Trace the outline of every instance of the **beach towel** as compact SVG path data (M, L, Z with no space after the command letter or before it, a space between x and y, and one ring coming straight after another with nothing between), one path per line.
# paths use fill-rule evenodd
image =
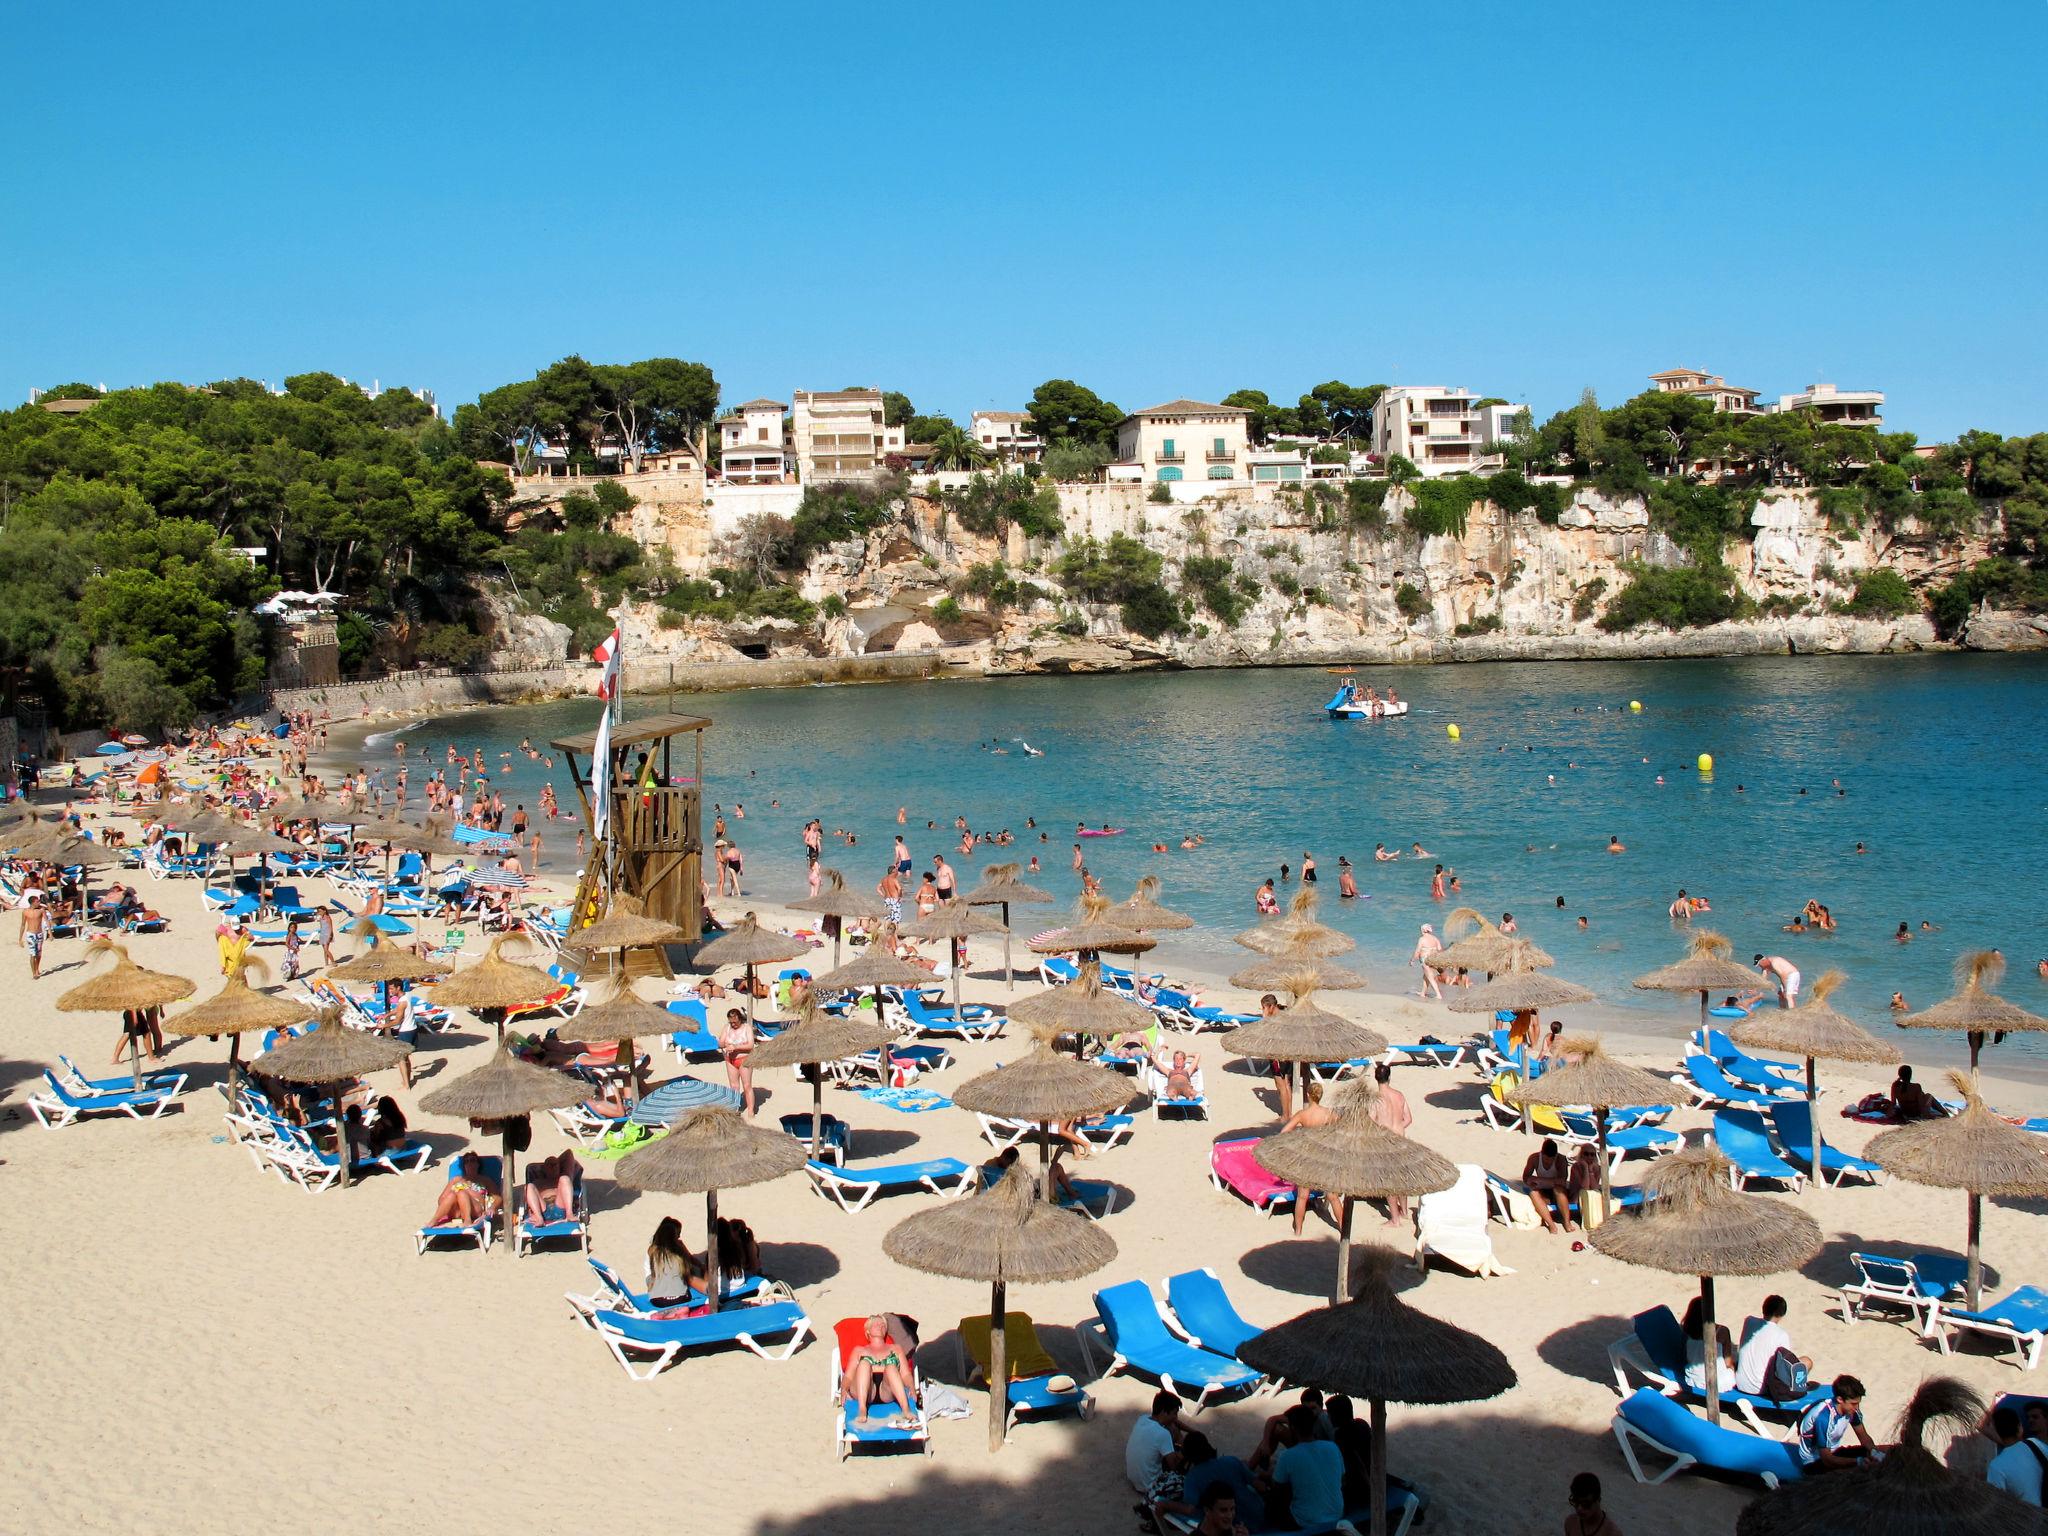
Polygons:
M940 1383L928 1380L922 1384L921 1403L927 1418L966 1419L971 1417L972 1412L970 1403L958 1393Z
M1477 1165L1459 1164L1457 1181L1450 1189L1421 1197L1417 1211L1417 1260L1433 1253L1480 1276L1503 1275L1514 1272L1496 1260L1487 1230L1488 1201L1485 1171ZM1536 1220L1532 1207L1529 1219Z
M952 1101L946 1096L927 1090L908 1087L877 1087L861 1090L861 1097L904 1113L918 1113L951 1107Z

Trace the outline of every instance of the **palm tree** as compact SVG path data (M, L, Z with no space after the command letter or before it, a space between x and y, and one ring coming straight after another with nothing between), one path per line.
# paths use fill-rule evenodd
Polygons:
M951 425L934 434L929 445L928 467L935 470L969 470L978 468L988 462L990 455L968 432L956 425Z

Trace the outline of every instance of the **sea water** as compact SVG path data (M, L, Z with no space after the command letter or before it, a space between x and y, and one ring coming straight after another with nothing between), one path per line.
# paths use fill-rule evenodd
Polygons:
M1403 720L1329 721L1322 710L1337 680L1311 668L807 687L678 697L679 711L706 715L706 793L747 855L748 888L776 900L804 894L801 825L815 815L827 831L825 862L865 889L883 873L901 806L919 870L942 851L970 886L980 865L1040 857L1039 883L1062 904L1012 915L1022 933L1050 925L1080 891L1072 863L1077 821L1123 833L1080 841L1087 865L1118 900L1146 873L1163 879L1162 901L1200 924L1157 951L1228 968L1245 956L1227 937L1252 923L1258 882L1316 859L1324 920L1352 934L1375 986L1401 986L1419 928L1462 902L1516 924L1557 958L1556 974L1592 987L1604 1001L1683 1018L1680 1000L1631 991L1628 979L1679 957L1686 938L1666 910L1681 887L1713 905L1696 923L1728 934L1742 963L1758 951L1786 955L1810 981L1834 967L1851 976L1836 1005L1880 1025L1894 989L1917 1008L1946 995L1956 954L1995 945L2011 962L2004 991L2026 1007L2048 1011L2048 987L2034 970L2048 948L2039 889L2048 867L2048 664L2033 657L1947 656L1493 664L1360 670L1359 686L1396 687L1412 709ZM515 748L593 726L597 704L586 702L463 713L405 728L416 798L421 751L438 767L447 744L514 753L506 797L533 812L542 769ZM979 831L1010 831L1015 844L959 857L956 815ZM1832 910L1833 934L1781 932L1810 897ZM573 858L573 833L557 822L545 852L557 871ZM1351 859L1361 896L1338 900L1338 856ZM1430 898L1435 864L1457 874L1462 894ZM548 754L565 813L577 804L556 752ZM1405 851L1419 841L1429 856L1376 863L1374 844ZM390 767L392 738L381 731L361 760ZM635 696L629 717L667 709L662 696Z

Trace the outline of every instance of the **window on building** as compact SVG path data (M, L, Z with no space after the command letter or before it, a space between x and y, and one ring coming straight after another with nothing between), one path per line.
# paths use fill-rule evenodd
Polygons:
M1180 468L1168 465L1158 469L1156 477L1159 482L1179 482L1182 478L1182 472Z
M1223 437L1218 437L1213 440L1213 452L1219 456L1227 453L1226 441Z
M1228 464L1213 464L1208 467L1207 478L1211 480L1228 480L1234 478L1234 468Z
M1162 451L1167 455L1172 455L1175 451L1175 440L1170 437L1163 439L1163 444Z

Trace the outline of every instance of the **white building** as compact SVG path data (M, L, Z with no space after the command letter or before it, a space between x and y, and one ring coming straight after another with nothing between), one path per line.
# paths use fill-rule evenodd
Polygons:
M1516 420L1528 409L1525 405L1514 403L1498 403L1475 408L1475 418L1480 445L1487 450L1494 450L1506 443L1519 440L1520 434L1516 429Z
M764 397L744 403L719 419L721 474L731 484L783 484L794 477L794 458L787 439L785 419L787 404Z
M1883 391L1843 390L1832 384L1814 383L1802 392L1783 395L1770 410L1778 413L1810 411L1823 423L1881 430L1883 425L1881 413L1885 398Z
M1028 412L984 410L971 413L970 434L983 449L1004 462L1035 462L1042 458L1045 444L1033 431Z
M1235 481L1246 478L1242 472L1248 447L1248 414L1244 409L1179 399L1128 415L1117 426L1116 466L1127 472L1111 479Z
M853 389L836 391L796 391L793 395L793 450L797 474L805 485L841 480L871 478L884 467L887 455L901 454L906 444L905 428L886 426L883 393L878 389Z
M1722 377L1689 368L1676 368L1649 375L1655 392L1683 394L1707 400L1717 411L1734 416L1752 416L1761 413L1756 401L1759 392L1753 389L1727 385Z
M1408 458L1427 479L1471 471L1486 457L1487 441L1482 434L1481 415L1470 390L1428 386L1398 386L1387 389L1372 412L1372 450L1384 463L1397 454Z

